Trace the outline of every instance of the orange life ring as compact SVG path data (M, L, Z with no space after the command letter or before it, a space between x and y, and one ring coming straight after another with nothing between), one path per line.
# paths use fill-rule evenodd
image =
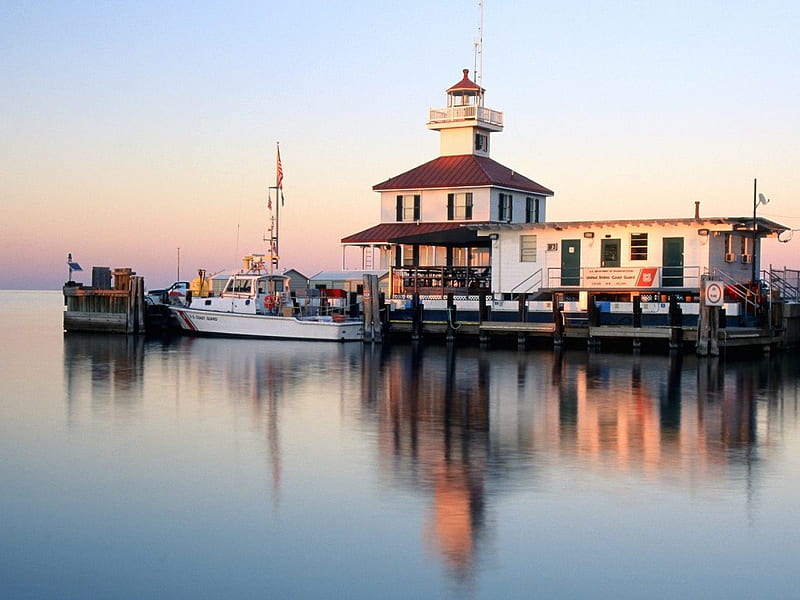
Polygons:
M264 307L269 311L273 310L274 304L273 297L270 295L266 295L264 298Z

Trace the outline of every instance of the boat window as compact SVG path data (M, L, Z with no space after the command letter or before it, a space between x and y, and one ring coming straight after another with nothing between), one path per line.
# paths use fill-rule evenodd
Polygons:
M234 279L231 285L229 285L229 289L228 291L236 293L250 293L251 289L251 281L248 279Z

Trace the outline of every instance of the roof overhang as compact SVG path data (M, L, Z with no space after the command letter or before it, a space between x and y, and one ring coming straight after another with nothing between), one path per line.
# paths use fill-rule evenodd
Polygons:
M528 230L541 231L561 231L628 227L626 228L690 227L697 229L707 229L721 231L753 231L753 219L742 217L711 217L696 219L692 218L682 219L638 219L546 222L540 223L492 223L470 224L465 226L481 233ZM759 216L756 220L757 232L760 237L775 237L790 228Z

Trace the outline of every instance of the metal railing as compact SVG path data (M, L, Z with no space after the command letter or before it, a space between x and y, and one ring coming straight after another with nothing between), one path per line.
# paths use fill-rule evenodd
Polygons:
M510 293L512 294L525 293L529 293L532 291L538 291L542 286L542 281L543 273L541 268L527 277L511 288Z
M775 290L780 294L780 298L790 302L800 302L800 271L791 269L787 269L779 270L770 268L768 271L763 272L762 278L767 284L771 290Z

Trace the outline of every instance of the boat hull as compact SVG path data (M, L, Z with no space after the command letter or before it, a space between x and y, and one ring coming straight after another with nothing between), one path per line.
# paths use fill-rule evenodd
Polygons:
M363 324L359 321L338 322L325 320L299 319L294 317L247 314L197 309L174 306L169 308L184 332L201 335L267 338L342 342L363 340Z

